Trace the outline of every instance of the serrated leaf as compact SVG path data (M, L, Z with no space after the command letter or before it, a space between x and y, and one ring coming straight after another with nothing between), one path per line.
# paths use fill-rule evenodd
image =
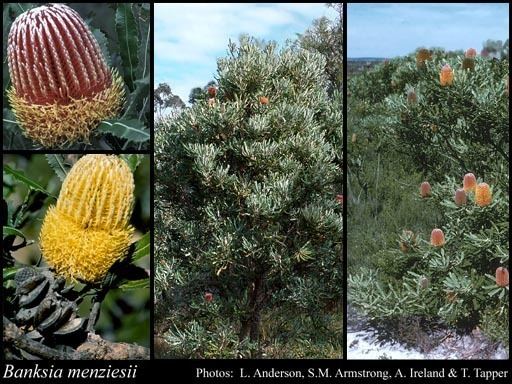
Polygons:
M92 28L91 30L99 45L104 57L105 57L108 66L112 66L111 60L111 56L108 48L108 44L107 39L104 33L98 28Z
M120 289L125 290L144 289L148 289L149 287L149 280L150 279L146 278L144 279L127 282L119 286Z
M3 226L3 238L7 237L5 236L13 235L26 239L25 235L19 230L13 227L7 226Z
M41 192L47 195L56 198L48 192L43 186L27 177L23 172L12 169L9 165L4 165L3 170L8 174L14 177L14 178L28 186L30 188Z
M57 154L46 154L45 156L49 165L54 171L61 181L63 182L66 177L70 167L66 165L64 160L63 155Z
M150 232L147 232L143 237L138 240L136 244L136 248L132 256L132 260L135 261L145 256L150 254Z
M149 85L150 81L149 75L148 75L142 79L135 80L135 90L129 94L126 104L126 108L122 118L127 118L131 117L135 118L139 118L142 116L137 116L138 107L140 101L147 97L149 98L149 93L150 89Z
M138 154L123 154L119 156L128 164L133 174L135 172L137 168L140 164L144 157L144 155Z
M130 141L137 142L144 142L149 140L150 136L149 132L141 121L134 119L128 120L106 120L101 122L97 130L98 132L109 133L117 137L125 139Z
M138 58L137 53L139 41L137 26L130 4L124 3L118 3L116 11L116 29L120 46L120 51L123 67L124 79L130 90L134 90L134 84L136 77L136 71L138 64Z

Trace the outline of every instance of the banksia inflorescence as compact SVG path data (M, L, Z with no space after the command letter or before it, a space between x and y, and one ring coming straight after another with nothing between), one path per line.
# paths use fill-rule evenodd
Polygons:
M431 60L432 56L432 53L427 49L423 48L419 50L416 55L416 63L418 68L422 68L425 67L425 61L427 60Z
M260 104L264 105L268 105L269 101L268 97L262 96L258 98L260 99L259 100Z
M445 243L445 239L443 231L440 229L434 228L431 233L431 238L430 242L432 246L437 247L442 247Z
M66 5L60 4L49 4L32 9L20 15L13 23L9 33L7 50L9 70L12 86L8 91L9 101L18 122L27 136L47 147L80 140L87 141L91 132L101 120L115 117L121 108L124 97L124 88L122 80L117 71L108 68L98 43L78 13Z
M445 64L442 68L440 72L440 84L441 86L445 86L452 85L453 83L454 75L453 70L450 66L449 64Z
M414 89L410 89L407 93L407 102L410 104L415 104L417 101L417 97L416 93Z
M498 267L496 270L495 276L496 284L501 287L505 287L509 285L509 273L507 269L503 267Z
M475 189L477 184L476 178L474 174L472 173L468 173L464 176L463 181L463 188L465 192L474 192Z
M431 192L431 186L429 182L427 181L425 181L421 183L420 188L420 196L423 198L430 197L432 193Z
M492 193L490 189L490 186L486 183L480 183L476 186L475 191L475 202L478 206L483 207L488 205L492 203Z
M476 49L472 48L468 48L470 49L466 50L465 55L466 58L474 59L477 55L477 53Z
M467 202L467 196L465 191L461 188L460 188L458 189L457 189L454 196L454 200L456 205L459 206L465 205Z
M94 155L83 156L72 168L63 183L56 205L49 208L42 224L40 236L40 246L44 257L49 266L56 270L56 273L72 279L78 279L89 282L99 282L115 262L124 258L128 250L134 230L129 224L133 204L134 182L132 172L126 163L116 156Z

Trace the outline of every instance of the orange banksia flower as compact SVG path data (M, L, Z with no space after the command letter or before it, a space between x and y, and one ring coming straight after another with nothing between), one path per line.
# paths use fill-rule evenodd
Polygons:
M477 53L476 49L472 48L468 48L470 49L466 50L465 55L466 58L474 59L477 55Z
M420 188L420 196L423 198L431 196L431 186L429 182L427 181L425 181L421 183Z
M467 202L467 196L464 190L465 189L460 188L456 190L454 198L455 204L458 206L465 205Z
M419 50L416 55L416 63L418 68L421 68L425 66L425 61L427 60L431 60L432 56L431 52L427 49L423 48Z
M78 13L66 5L60 4L49 4L32 9L18 16L9 31L7 52L9 71L12 85L8 92L9 101L18 122L27 136L47 147L80 140L87 141L91 132L101 120L115 117L120 110L124 97L124 85L117 71L108 68L98 43Z
M134 182L132 173L126 162L116 156L91 154L82 157L72 168L64 181L56 204L48 209L41 228L40 237L40 245L43 256L48 265L67 278L78 279L88 282L99 282L115 262L124 258L128 250L134 230L129 224L134 200Z
M269 99L267 97L263 96L262 96L258 98L260 99L259 100L260 104L265 105L267 105L269 103Z
M445 243L445 239L443 231L440 229L434 228L431 233L431 238L430 242L432 246L439 247L443 246Z
M509 273L507 269L503 267L498 267L496 270L496 284L501 287L505 287L509 285Z
M472 173L468 173L464 176L463 183L463 188L465 192L472 191L473 193L475 189L477 184L476 178L474 174Z
M451 85L453 84L454 74L452 69L449 64L445 64L442 68L440 72L440 85L443 86Z
M492 193L490 189L490 186L486 183L480 183L476 186L475 193L475 202L478 206L483 207L488 205L492 203Z

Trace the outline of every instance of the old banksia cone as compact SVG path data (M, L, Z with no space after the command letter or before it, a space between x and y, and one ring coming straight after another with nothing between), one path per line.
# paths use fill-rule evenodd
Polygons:
M429 286L429 279L426 277L423 276L419 278L419 284L420 288L425 289L427 289Z
M101 120L115 117L120 110L124 96L123 83L117 71L108 68L98 43L78 13L66 5L60 4L49 4L32 9L20 15L13 23L8 36L8 46L7 50L9 70L12 86L8 91L9 102L18 121L27 136L47 147L80 140L88 141L90 133Z
M505 287L509 285L509 273L507 269L503 267L498 267L496 270L496 284L501 287Z
M449 64L445 64L442 68L440 72L440 85L443 86L451 85L453 84L454 74L452 69Z
M486 183L480 183L476 186L475 193L475 202L478 206L483 207L488 205L492 203L492 193L490 189L490 186Z
M440 247L444 245L445 243L445 239L443 231L440 229L436 228L432 230L431 234L431 238L430 242L432 246L436 247Z
M432 54L431 53L428 49L422 48L420 49L419 49L416 55L416 64L418 68L422 68L425 67L425 62L426 60L430 60L432 58Z
M463 181L463 188L465 192L474 192L475 189L477 184L476 178L474 174L472 173L468 173L464 176Z
M455 203L457 206L461 206L466 204L467 202L467 196L464 190L465 189L460 188L456 190L454 198Z
M429 182L427 181L425 181L421 183L420 188L420 195L423 199L424 198L431 196L431 186Z
M40 245L44 258L49 266L55 269L57 273L66 277L91 282L99 282L115 262L124 258L130 245L133 229L129 224L133 203L134 182L132 172L126 163L116 156L90 154L82 157L72 168L63 183L56 205L49 208L42 224L40 235Z
M414 89L410 89L407 93L407 102L410 104L415 104L417 101L417 97L416 93Z

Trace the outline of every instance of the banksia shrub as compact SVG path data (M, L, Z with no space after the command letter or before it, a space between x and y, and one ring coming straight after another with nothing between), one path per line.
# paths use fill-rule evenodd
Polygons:
M440 72L440 84L441 86L445 86L452 85L453 83L454 74L452 69L449 64L445 64L442 68Z
M454 198L455 204L458 206L465 205L467 202L467 196L464 190L465 189L460 188L456 190Z
M474 192L475 189L477 184L476 178L474 174L472 173L468 173L464 176L463 183L463 188L465 192Z
M496 279L496 284L501 287L505 287L509 285L509 273L507 269L503 267L497 267L495 275Z
M440 247L444 245L445 243L445 239L443 231L440 229L434 228L431 233L431 238L430 242L432 246L436 247Z
M423 199L424 198L431 196L431 186L429 182L427 181L425 181L421 183L420 188L420 195Z
M40 245L43 256L49 266L56 270L56 273L72 279L78 279L88 282L98 282L104 277L114 262L123 259L127 252L131 241L133 230L129 223L133 205L134 182L132 173L128 165L121 159L116 156L90 154L82 157L71 169L63 183L56 205L49 208L42 224L40 235Z
M490 189L490 186L486 183L480 183L476 186L475 193L475 202L478 206L483 207L488 205L492 203L492 193Z
M123 83L117 71L108 68L98 43L78 13L66 5L60 4L49 4L28 11L20 15L13 23L8 36L7 57L12 86L8 91L8 99L17 120L27 136L47 147L80 140L87 142L91 132L101 120L115 117L120 110L124 97Z

